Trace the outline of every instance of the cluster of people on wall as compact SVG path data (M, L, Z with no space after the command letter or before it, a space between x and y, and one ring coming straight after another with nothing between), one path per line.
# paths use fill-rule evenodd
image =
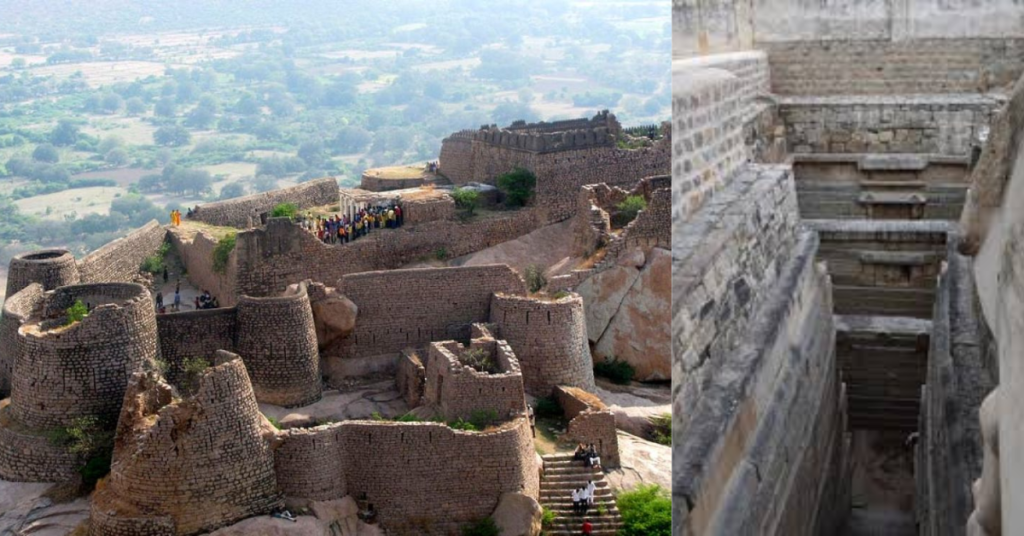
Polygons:
M194 306L195 310L220 308L217 298L213 297L208 290L203 290L202 294L199 295L194 298ZM173 300L169 308L171 312L179 312L181 309L181 301L180 280L176 285ZM158 313L163 314L168 312L168 307L165 303L162 291L158 291L155 297L155 304Z
M574 459L584 461L584 465L587 467L600 467L600 456L593 443L586 447L583 443L579 443L574 452Z
M437 173L440 167L439 161L432 161L427 163L427 171L431 173Z
M586 514L590 507L594 505L596 490L596 484L591 480L583 487L574 489L571 493L571 497L573 502L573 511L577 514Z
M374 230L381 229L394 229L400 227L404 224L404 213L401 203L395 203L363 208L351 216L345 215L334 215L327 217L320 215L315 217L311 214L307 213L300 223L303 228L317 237L320 241L330 244L348 243L369 234Z

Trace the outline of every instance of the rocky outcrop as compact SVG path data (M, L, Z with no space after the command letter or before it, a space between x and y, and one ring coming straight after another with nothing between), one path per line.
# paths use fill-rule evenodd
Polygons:
M500 536L538 536L541 531L542 509L539 503L533 498L520 493L504 493L499 500L498 505L491 517L500 530Z
M310 283L309 293L318 345L320 350L324 350L335 342L347 336L354 329L359 308L353 302L333 288L315 283ZM290 291L298 285L289 286Z
M578 290L586 304L588 338L594 346L594 360L616 358L626 361L636 369L635 379L642 381L670 380L671 376L670 345L671 255L666 249L654 248L646 255L638 248L622 256L617 264L594 275L579 285Z

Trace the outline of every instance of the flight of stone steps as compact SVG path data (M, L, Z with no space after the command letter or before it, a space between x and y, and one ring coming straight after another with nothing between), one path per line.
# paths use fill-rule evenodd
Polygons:
M554 512L556 516L554 523L546 528L544 534L551 536L576 536L580 534L584 516L593 524L593 536L615 536L622 523L615 499L602 471L586 467L582 460L574 460L571 454L543 455L544 471L540 486L540 503L546 509ZM596 486L595 499L586 516L578 515L573 512L571 496L572 490L585 486L588 480L593 480ZM599 505L604 511L603 516L598 513Z

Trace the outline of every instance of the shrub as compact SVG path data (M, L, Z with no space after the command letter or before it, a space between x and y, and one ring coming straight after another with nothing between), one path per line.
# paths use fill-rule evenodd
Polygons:
M393 419L397 422L421 422L421 419L415 415L411 413L407 413Z
M435 258L440 261L443 261L447 259L448 255L447 248L442 247L435 250Z
M269 416L265 416L272 426L276 429L280 430L281 426L279 420L274 417Z
M299 213L299 209L297 205L290 203L282 203L275 206L272 210L271 217L286 217L291 219L296 217Z
M462 536L499 536L500 530L492 518L485 518L464 527L461 532Z
M67 318L65 325L70 325L83 319L88 314L88 310L85 304L80 300L76 300L74 304L66 310Z
M479 191L463 188L457 188L452 191L451 195L455 202L456 207L462 210L466 216L472 215L477 207L479 196Z
M542 516L541 521L542 525L542 529L548 529L552 527L558 515L553 511L545 507L542 510Z
M498 415L495 410L478 410L472 412L469 421L475 428L481 430L497 421Z
M524 278L531 293L535 293L541 290L547 283L541 267L535 264L531 264L524 269Z
M170 243L163 243L155 254L145 259L144 260L141 267L142 271L153 274L160 274L166 266L165 258L170 249Z
M112 431L106 429L98 418L90 416L76 418L69 427L49 431L46 435L50 442L57 446L66 448L69 453L82 456L86 461L78 470L82 476L84 485L89 489L93 488L99 479L109 473L112 455L114 435Z
M635 368L627 362L616 359L606 359L602 362L595 362L594 368L595 374L608 378L615 384L626 385L630 383L635 375Z
M461 353L459 360L463 365L468 366L479 372L490 374L495 374L499 372L496 361L492 358L489 352L482 348L477 348L473 349L468 349Z
M616 224L621 227L626 225L635 219L639 212L647 208L647 203L643 196L637 195L631 195L626 197L623 201L616 205L617 212L614 219Z
M667 413L650 417L649 420L653 426L652 435L652 440L659 444L671 446L672 442L671 431L671 426L672 418L671 414Z
M236 235L232 233L220 239L213 252L213 267L214 271L220 274L224 274L227 268L229 257L236 244Z
M472 423L461 418L460 418L454 421L450 421L448 424L449 427L456 430L469 431L478 431L479 429Z
M544 397L535 399L534 408L535 417L561 417L564 413L557 401L552 397Z
M199 357L185 358L182 366L184 375L184 379L182 383L183 389L189 394L194 394L198 388L199 380L203 371L210 367L210 362L203 358Z
M667 492L658 485L640 485L632 490L619 493L616 498L618 509L621 515L623 524L619 531L619 536L669 536L671 532L671 500Z
M505 195L505 202L508 207L518 207L525 206L531 197L536 184L536 177L533 173L526 169L517 167L511 171L498 177L497 182L498 187Z
M570 294L569 292L565 291L559 291L553 295L553 299L555 300L559 300L569 296Z
M112 445L111 447L95 454L88 459L84 466L79 468L79 472L82 477L83 483L86 489L92 489L100 479L109 474L112 461Z

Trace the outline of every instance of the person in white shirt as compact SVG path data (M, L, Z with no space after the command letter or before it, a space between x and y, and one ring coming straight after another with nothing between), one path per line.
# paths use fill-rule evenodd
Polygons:
M578 513L580 510L581 497L578 489L574 489L572 492L573 510Z
M590 504L591 499L588 486L581 489L581 513L586 514Z
M596 485L591 479L588 483L586 488L588 501L590 505L593 505L595 500Z

